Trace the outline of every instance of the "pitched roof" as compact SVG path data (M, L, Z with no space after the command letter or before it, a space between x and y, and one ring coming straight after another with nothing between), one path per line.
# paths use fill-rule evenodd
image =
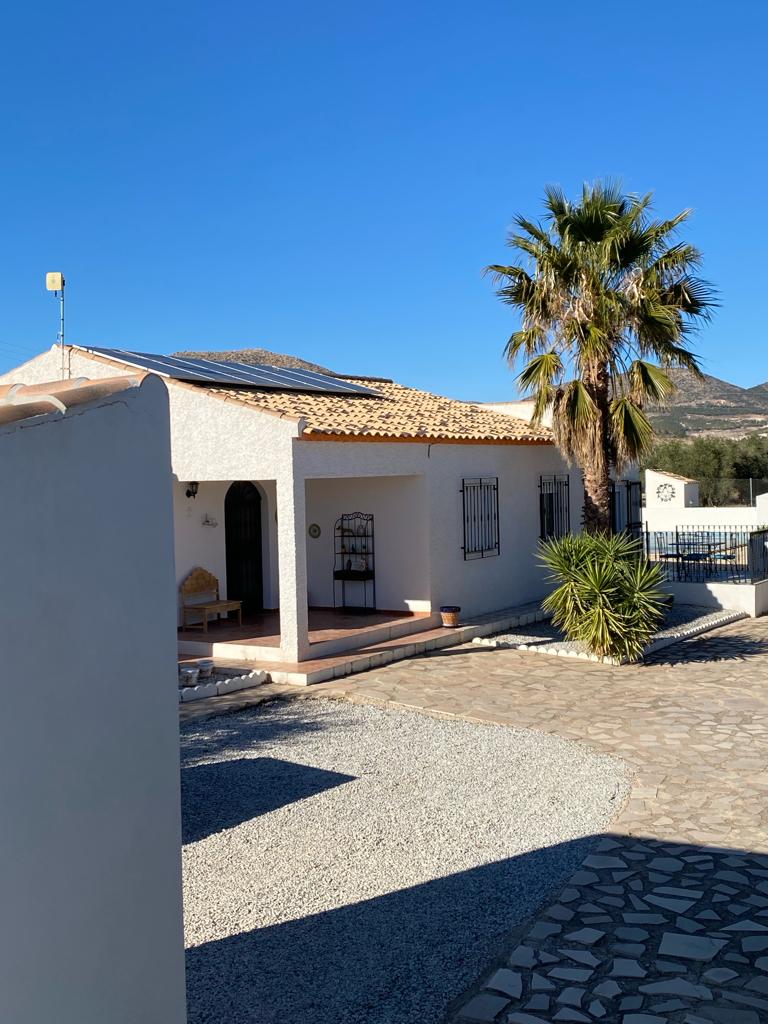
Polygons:
M210 387L204 389L273 412L302 419L306 422L302 436L305 440L349 439L444 442L505 443L552 443L552 433L547 427L533 427L525 421L472 404L436 395L392 382L356 377L343 377L348 381L374 388L380 397L324 394L251 389L247 390Z
M0 385L0 425L55 412L66 414L70 409L90 403L124 390L138 386L140 379L134 375L94 380L83 378L56 381L33 385L16 384Z
M375 395L312 393L289 390L225 387L215 385L168 380L169 384L200 390L275 414L303 421L302 439L313 441L331 440L410 441L439 443L552 444L552 431L543 425L535 427L524 420L477 405L440 396L379 378L370 378L351 375L334 375L339 379L375 390ZM80 354L108 365L134 367L119 360L116 354L109 357L82 349Z

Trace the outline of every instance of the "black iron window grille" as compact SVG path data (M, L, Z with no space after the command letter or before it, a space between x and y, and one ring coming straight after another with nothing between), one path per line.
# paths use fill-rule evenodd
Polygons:
M614 533L626 532L635 537L639 537L642 531L642 498L641 485L639 481L622 480L616 482L612 480L610 484L611 526Z
M499 523L498 478L463 479L461 491L463 502L463 551L465 560L495 556L499 555Z
M539 482L540 500L540 539L544 541L559 538L570 532L570 516L569 475L542 475Z

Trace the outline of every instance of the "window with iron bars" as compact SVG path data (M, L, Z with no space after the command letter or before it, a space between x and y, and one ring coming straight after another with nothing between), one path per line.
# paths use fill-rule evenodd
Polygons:
M568 475L542 475L539 482L540 500L540 539L544 541L561 537L570 532L570 516L569 479Z
M463 479L461 491L463 503L463 551L465 560L496 556L499 555L499 523L498 478Z

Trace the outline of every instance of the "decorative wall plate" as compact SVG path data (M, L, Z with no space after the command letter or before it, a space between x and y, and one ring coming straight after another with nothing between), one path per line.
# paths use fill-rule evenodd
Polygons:
M656 490L656 495L659 501L664 503L672 501L675 497L676 493L675 487L670 483L666 482L659 485Z
M318 539L321 535L321 527L315 523L311 523L308 528L308 533L311 539Z

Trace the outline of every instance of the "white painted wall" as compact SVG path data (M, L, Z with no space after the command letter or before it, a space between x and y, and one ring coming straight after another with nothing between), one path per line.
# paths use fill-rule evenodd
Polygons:
M433 610L444 604L460 604L465 615L475 615L540 598L547 591L543 572L537 564L535 555L539 534L539 475L567 471L559 452L551 445L432 445L412 443L295 442L296 473L312 480L326 478L420 475L424 477L429 528L428 552L430 600ZM501 549L498 557L465 561L462 550L463 535L461 493L462 477L499 476ZM582 499L580 475L571 471L571 528L579 529Z
M307 535L309 604L328 608L333 606L334 528L336 520L344 513L362 512L374 514L377 607L387 610L419 612L430 611L430 572L425 478L421 476L399 476L310 480L306 481L307 509L307 527L314 522L321 527L321 536L315 540ZM348 600L352 603L359 599L362 604L362 584L348 584ZM341 585L337 583L337 598L341 599Z
M768 524L768 494L758 496L756 506L730 506L706 507L698 505L698 484L654 471L645 471L646 506L643 510L643 521L650 531L673 530L677 527L690 526L737 527L762 526ZM672 483L676 491L674 500L670 502L660 502L657 496L659 484Z
M0 478L5 482L0 511L0 552L5 596L0 623L4 687L0 734L0 807L3 811L0 850L0 1020L13 1024L136 1024L143 1021L182 1024L186 1021L181 904L178 736L169 432L166 391L155 377L140 387L116 394L96 405L16 423L0 430Z
M204 567L219 579L222 597L227 595L226 562L225 498L232 481L208 481L200 483L197 498L186 498L188 481L174 480L174 501L175 553L177 587L197 565ZM279 604L276 513L277 503L275 481L252 481L262 495L262 553L264 601L265 608L277 608ZM216 527L204 524L205 519L217 522Z
M709 582L683 582L671 581L664 584L665 591L674 595L678 603L698 605L705 607L742 611L752 617L762 616L768 613L768 580L753 584L740 584Z

